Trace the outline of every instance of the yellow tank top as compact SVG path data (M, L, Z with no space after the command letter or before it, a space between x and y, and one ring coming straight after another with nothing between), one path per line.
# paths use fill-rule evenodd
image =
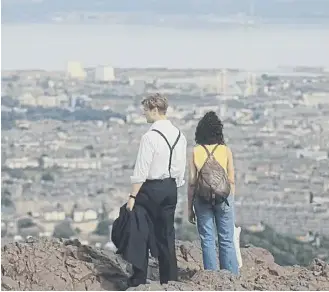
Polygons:
M194 157L194 163L196 167L198 172L199 172L206 160L208 156L206 150L200 145L196 145L198 146L195 146L193 151ZM228 156L227 155L227 146L223 145L218 145L213 155L214 155L215 158L220 164L224 169L227 173ZM217 144L215 144L211 145L205 145L206 147L209 150L210 154L216 145Z

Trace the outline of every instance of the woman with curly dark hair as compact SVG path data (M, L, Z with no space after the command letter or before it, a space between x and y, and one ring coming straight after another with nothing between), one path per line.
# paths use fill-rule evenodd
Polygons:
M233 207L234 201L234 172L232 152L229 147L226 146L223 133L223 124L215 112L210 111L200 120L196 129L195 138L196 145L193 150L192 158L190 162L190 166L188 198L189 221L194 224L196 221L199 234L201 241L204 268L207 270L218 270L214 226L215 222L219 246L219 256L220 268L228 270L237 275L239 270L234 241L234 211ZM217 202L213 204L202 200L197 187L199 174L202 168L210 158L212 157L213 164L217 162L217 169L220 168L226 178L228 189L227 197L225 201Z

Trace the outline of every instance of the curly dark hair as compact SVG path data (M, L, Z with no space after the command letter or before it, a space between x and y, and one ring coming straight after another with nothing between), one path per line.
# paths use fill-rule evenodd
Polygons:
M196 129L195 136L195 142L200 145L209 145L216 144L225 145L225 143L223 133L223 125L221 121L217 115L214 111L208 111L204 116L199 122Z

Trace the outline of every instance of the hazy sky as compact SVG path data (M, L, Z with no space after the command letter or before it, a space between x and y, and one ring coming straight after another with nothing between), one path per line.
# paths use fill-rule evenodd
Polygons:
M156 66L167 67L230 67L252 69L262 69L271 68L281 65L300 65L329 66L329 33L328 29L288 29L284 27L260 28L251 29L244 28L209 30L191 30L136 26L92 25L39 25L2 25L2 69L28 69L32 68L53 69L65 69L67 60L75 60L80 61L86 66L92 66L100 64L110 64L116 67L152 67Z

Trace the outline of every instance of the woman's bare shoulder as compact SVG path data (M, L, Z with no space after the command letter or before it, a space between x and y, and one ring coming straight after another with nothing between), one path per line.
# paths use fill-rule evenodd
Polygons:
M227 145L225 145L228 153L231 155L232 155L232 151L230 147Z
M198 144L195 144L193 147L193 151L200 149L202 146Z

